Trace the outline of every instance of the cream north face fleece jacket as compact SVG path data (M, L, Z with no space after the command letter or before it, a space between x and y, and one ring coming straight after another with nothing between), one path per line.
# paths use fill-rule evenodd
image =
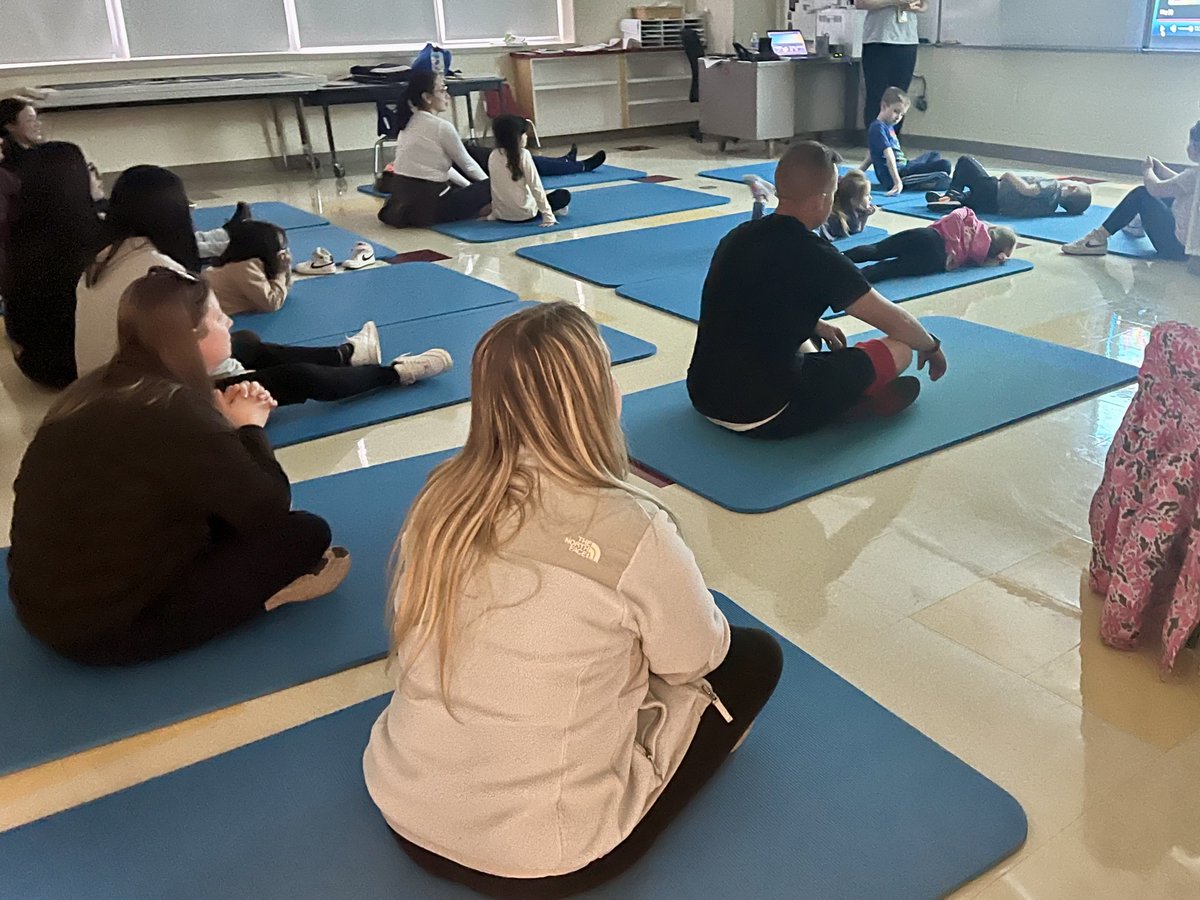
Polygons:
M438 654L428 650L411 661L400 647L397 690L375 725L363 760L367 789L392 828L412 842L472 869L507 877L540 877L573 872L610 851L632 831L676 770L713 695L703 676L721 663L729 647L729 626L706 588L693 556L664 512L619 490L577 492L542 480L542 505L472 580L462 598L462 621L471 620L453 653L448 710L438 687Z

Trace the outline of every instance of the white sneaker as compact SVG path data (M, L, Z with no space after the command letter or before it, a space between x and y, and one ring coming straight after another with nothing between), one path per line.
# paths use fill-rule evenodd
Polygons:
M361 269L372 265L377 261L372 245L364 241L357 241L353 247L350 257L341 263L342 268L350 270Z
M358 333L347 337L347 342L354 348L349 363L352 366L380 365L382 361L380 340L376 324L372 321L367 321Z
M1123 233L1132 238L1137 239L1144 238L1146 234L1142 221L1141 216L1137 215L1130 223L1122 229Z
M1086 256L1105 256L1108 251L1108 235L1101 229L1097 228L1093 230L1084 237L1062 246L1062 253L1069 255Z
M775 196L775 186L756 175L745 175L742 180L750 188L754 202L765 203L772 197Z
M295 265L294 270L297 274L308 276L337 274L338 269L330 252L325 247L319 247L314 250L309 260Z
M403 355L393 360L392 365L400 377L401 384L406 386L439 375L452 368L453 362L450 352L439 348L434 348L415 356Z

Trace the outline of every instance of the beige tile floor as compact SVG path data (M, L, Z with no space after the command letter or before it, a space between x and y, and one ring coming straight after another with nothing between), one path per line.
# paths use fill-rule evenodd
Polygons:
M1127 387L843 487L771 514L749 517L726 512L675 486L660 492L677 514L710 582L875 698L1013 793L1029 812L1030 840L1020 852L954 896L986 898L1179 898L1200 896L1200 681L1195 654L1186 650L1174 677L1159 680L1154 643L1131 655L1108 650L1097 640L1098 602L1080 578L1089 553L1086 507L1101 475L1104 453L1132 395ZM908 303L914 314L954 315L1138 364L1150 327L1169 318L1197 323L1200 281L1175 264L1109 259L1067 259L1052 245L1032 241L1021 253L1036 263L1037 271ZM374 664L0 779L0 829L9 828L311 719L387 690L381 664ZM468 246L429 232L397 233L378 225L374 201L354 191L354 177L346 184L284 180L238 191L211 179L192 186L226 199L279 199L321 211L337 223L404 250L434 248L452 257L445 265L539 300L566 298L582 304L601 321L657 343L657 356L615 370L625 392L681 378L690 354L694 326L515 257L516 242ZM279 456L294 482L454 446L465 437L468 409L459 406L282 450ZM696 178L698 169L759 159L753 147L725 157L676 135L647 140L656 150L610 154L614 163L680 177L680 186L715 190L734 199L728 207L589 229L587 235L749 209L742 187ZM50 397L23 381L5 353L0 365L0 525L7 531L15 466ZM881 213L874 222L892 230L919 226L919 221ZM1099 202L1115 203L1126 186L1113 182L1096 187ZM948 348L952 368L971 364Z

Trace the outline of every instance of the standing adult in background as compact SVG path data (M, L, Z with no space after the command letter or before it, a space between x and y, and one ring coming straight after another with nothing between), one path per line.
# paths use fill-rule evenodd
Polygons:
M42 126L35 108L31 102L23 98L11 97L0 100L0 146L3 150L4 164L10 169L15 167L24 154L43 142Z
M929 8L928 0L854 0L854 8L867 12L863 34L862 63L865 86L864 113L864 127L876 118L884 91L893 86L907 92L915 72L918 50L918 15L926 13Z

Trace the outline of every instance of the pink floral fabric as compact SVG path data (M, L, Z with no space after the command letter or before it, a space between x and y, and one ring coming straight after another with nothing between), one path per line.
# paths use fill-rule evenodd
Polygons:
M1105 643L1120 650L1136 647L1149 612L1166 605L1162 634L1162 668L1168 671L1200 620L1200 518L1197 513L1200 490L1200 329L1169 321L1154 328L1138 378L1138 390L1108 452L1103 480L1093 499L1089 518L1093 541L1090 580L1093 590L1104 595L1100 634Z

